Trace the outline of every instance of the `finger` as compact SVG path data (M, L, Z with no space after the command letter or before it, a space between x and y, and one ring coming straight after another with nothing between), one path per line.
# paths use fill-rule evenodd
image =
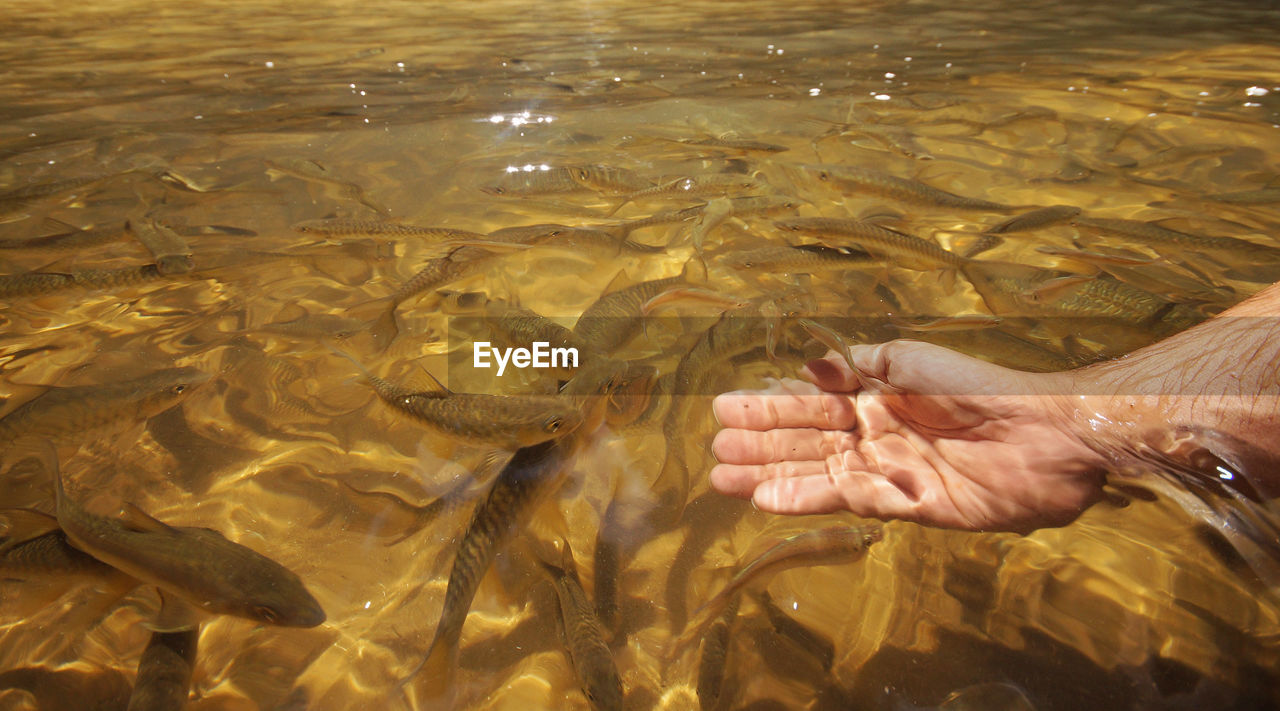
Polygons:
M815 461L783 462L755 465L716 464L708 475L711 486L720 493L739 498L751 498L753 493L760 484L772 479L805 476L824 475L827 470L826 464L820 460Z
M839 452L855 449L859 438L856 434L842 430L807 429L778 429L763 431L736 429L724 429L717 433L713 441L712 453L720 463L749 465L789 461L822 460Z
M761 483L753 492L752 500L756 507L765 512L791 515L828 513L847 510L859 516L886 519L894 518L914 520L916 503L890 482L876 475L848 472L835 475L813 475L770 480Z
M780 428L814 428L828 430L849 430L856 424L856 414L852 397L843 394L827 392L809 383L792 379L777 382L764 390L731 392L718 395L713 402L713 412L722 427L762 431Z

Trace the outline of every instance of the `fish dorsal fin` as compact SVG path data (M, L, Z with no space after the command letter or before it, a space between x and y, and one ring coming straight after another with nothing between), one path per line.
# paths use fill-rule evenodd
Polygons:
M606 286L601 295L602 296L617 292L634 285L634 280L630 278L625 270L619 270L617 273Z
M307 317L309 314L305 308L294 302L290 302L283 307L280 311L275 314L275 320L271 324L288 323Z
M972 258L978 254L989 250L1003 243L1005 239L997 235L990 234L964 233L953 236L951 243L951 251L965 258Z
M120 523L129 529L139 532L172 532L176 529L144 512L134 504L126 502L121 506L120 515Z
M408 391L416 396L429 397L446 397L453 393L425 368L419 364L417 369L409 376L406 385Z
M50 216L46 216L41 222L39 232L61 233L68 232L80 232L84 231L82 228Z
M682 267L680 274L681 278L687 283L693 285L706 283L708 279L708 274L706 264L702 259L695 255L689 258Z
M863 210L857 214L857 219L861 221L881 226L885 223L896 223L905 220L906 216L902 213L891 209L882 205L873 205Z
M506 450L492 449L485 452L480 462L472 471L472 477L477 481L486 483L493 479L506 465L510 461L512 454Z
M199 608L172 593L168 593L163 590L158 590L160 599L160 608L154 620L143 625L148 629L157 633L172 633L195 629L200 626L203 613Z
M68 274L72 273L72 266L74 262L75 254L61 257L38 268L34 271L40 273L51 273Z

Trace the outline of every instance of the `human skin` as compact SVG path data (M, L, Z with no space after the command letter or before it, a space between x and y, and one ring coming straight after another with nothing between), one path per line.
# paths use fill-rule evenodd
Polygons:
M1145 445L1177 459L1199 448L1186 437L1189 427L1236 444L1231 458L1252 474L1264 496L1280 492L1280 334L1280 284L1274 285L1196 327L1112 361L1060 373L1029 373L1000 367L930 344L903 340L849 349L854 370L836 353L808 364L802 373L808 381L778 380L763 390L725 393L715 399L714 412L722 428L712 446L719 463L710 472L711 485L723 494L751 499L762 511L786 514L826 513L843 510L879 519L902 519L944 528L1021 532L1068 523L1101 497L1107 468Z

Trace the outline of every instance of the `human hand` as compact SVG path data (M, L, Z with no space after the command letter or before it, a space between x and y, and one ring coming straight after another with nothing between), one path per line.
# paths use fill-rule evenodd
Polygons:
M714 411L722 427L712 446L719 463L710 472L711 485L723 494L752 499L759 509L771 513L806 514L849 510L858 515L884 519L902 519L945 528L1025 532L1040 527L1066 524L1101 496L1103 457L1088 447L1074 425L1069 375L1017 372L923 342L895 341L874 346L855 346L850 350L857 374L836 354L809 363L803 373L811 382L780 380L763 390L725 393L715 398Z

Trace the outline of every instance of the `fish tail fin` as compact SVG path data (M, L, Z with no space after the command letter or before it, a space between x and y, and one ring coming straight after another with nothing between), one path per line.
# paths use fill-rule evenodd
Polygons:
M407 697L412 708L424 711L446 711L453 708L456 697L456 687L453 681L453 672L456 667L457 655L457 646L445 640L437 638L433 643L421 665L402 683L401 690Z
M396 306L393 302L378 318L373 325L370 331L372 337L382 350L386 350L398 335L399 331L395 316Z
M682 450L682 442L673 442L676 451L668 451L663 467L651 488L655 491L670 490L672 497L672 505L667 507L664 513L663 519L673 525L681 519L688 497L690 485L688 467L685 454Z
M705 261L699 256L691 256L684 264L680 273L681 278L688 284L693 285L705 284L708 279L708 271Z
M939 284L945 293L953 293L957 290L959 276L957 269L948 268L940 270L938 278Z

